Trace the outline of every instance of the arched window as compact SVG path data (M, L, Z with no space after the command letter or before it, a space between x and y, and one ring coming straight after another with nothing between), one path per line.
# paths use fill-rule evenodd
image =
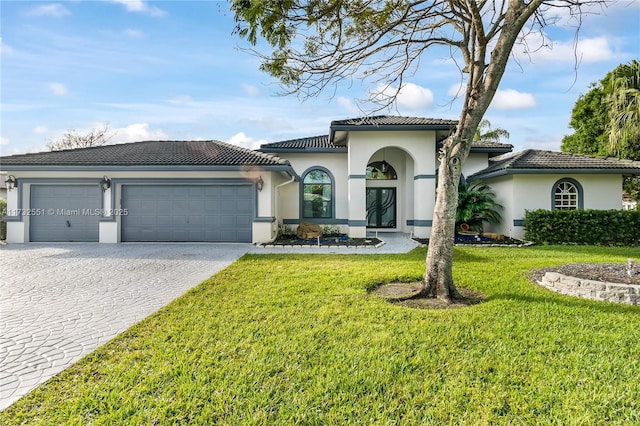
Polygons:
M581 185L576 180L568 178L564 178L556 182L553 187L552 194L552 209L570 210L583 209L583 193Z
M312 168L303 175L302 196L302 218L333 218L333 181L332 177L328 171L322 168Z
M366 172L366 180L397 180L397 174L394 168L390 164L385 161L377 161L371 163L367 165Z

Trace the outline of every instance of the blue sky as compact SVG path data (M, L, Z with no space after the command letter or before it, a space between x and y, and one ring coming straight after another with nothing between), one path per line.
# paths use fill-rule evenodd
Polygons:
M227 2L209 1L72 1L48 2L3 0L0 4L1 20L1 103L0 152L5 155L46 150L46 142L57 139L69 128L82 132L107 124L115 133L112 141L217 139L255 149L262 143L328 133L331 120L361 116L375 107L359 102L374 87L358 81L304 102L294 96L281 97L275 80L258 70L259 60L238 48L247 44L232 34L235 24ZM559 149L562 136L569 133L570 112L579 95L621 63L640 57L640 0L619 1L607 10L594 9L583 21L577 48L580 61L576 71L573 50L575 32L568 17L560 14L563 25L547 29L553 49L544 47L526 56L519 47L501 83L501 88L486 116L494 125L507 129L516 148ZM403 90L393 114L457 119L461 102L452 98L461 79L456 67L443 51L435 51L421 61L421 67ZM533 35L526 40L534 47L540 41Z

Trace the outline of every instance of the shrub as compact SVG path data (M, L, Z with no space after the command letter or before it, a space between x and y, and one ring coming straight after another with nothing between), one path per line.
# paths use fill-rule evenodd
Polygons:
M5 221L3 220L6 212L7 202L5 199L0 198L0 241L4 241L6 238L6 229L7 225Z
M635 246L640 245L640 211L634 210L537 210L525 212L524 226L525 230L525 239L538 243L553 244L565 244L569 243L599 245L630 245Z
M471 231L482 232L484 223L498 224L502 219L498 210L503 207L495 201L495 193L486 185L482 183L469 181L460 181L458 188L458 204L456 214L456 230L460 229L464 223Z

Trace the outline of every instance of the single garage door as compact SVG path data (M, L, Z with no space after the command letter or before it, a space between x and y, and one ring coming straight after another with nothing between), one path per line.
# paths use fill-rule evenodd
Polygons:
M102 191L96 183L95 185L30 185L30 207L33 213L29 218L30 241L35 242L99 242L99 226Z
M127 242L252 242L252 224L254 216L254 193L252 185L173 185L162 186L141 185L123 185L122 190L122 208L127 210L127 214L122 216L122 241Z

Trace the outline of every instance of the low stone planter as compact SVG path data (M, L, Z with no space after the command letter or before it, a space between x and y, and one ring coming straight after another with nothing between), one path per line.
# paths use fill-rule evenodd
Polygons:
M546 272L538 283L546 288L559 293L588 299L634 305L640 305L640 285L635 285L604 282L584 279L568 276L554 272Z

